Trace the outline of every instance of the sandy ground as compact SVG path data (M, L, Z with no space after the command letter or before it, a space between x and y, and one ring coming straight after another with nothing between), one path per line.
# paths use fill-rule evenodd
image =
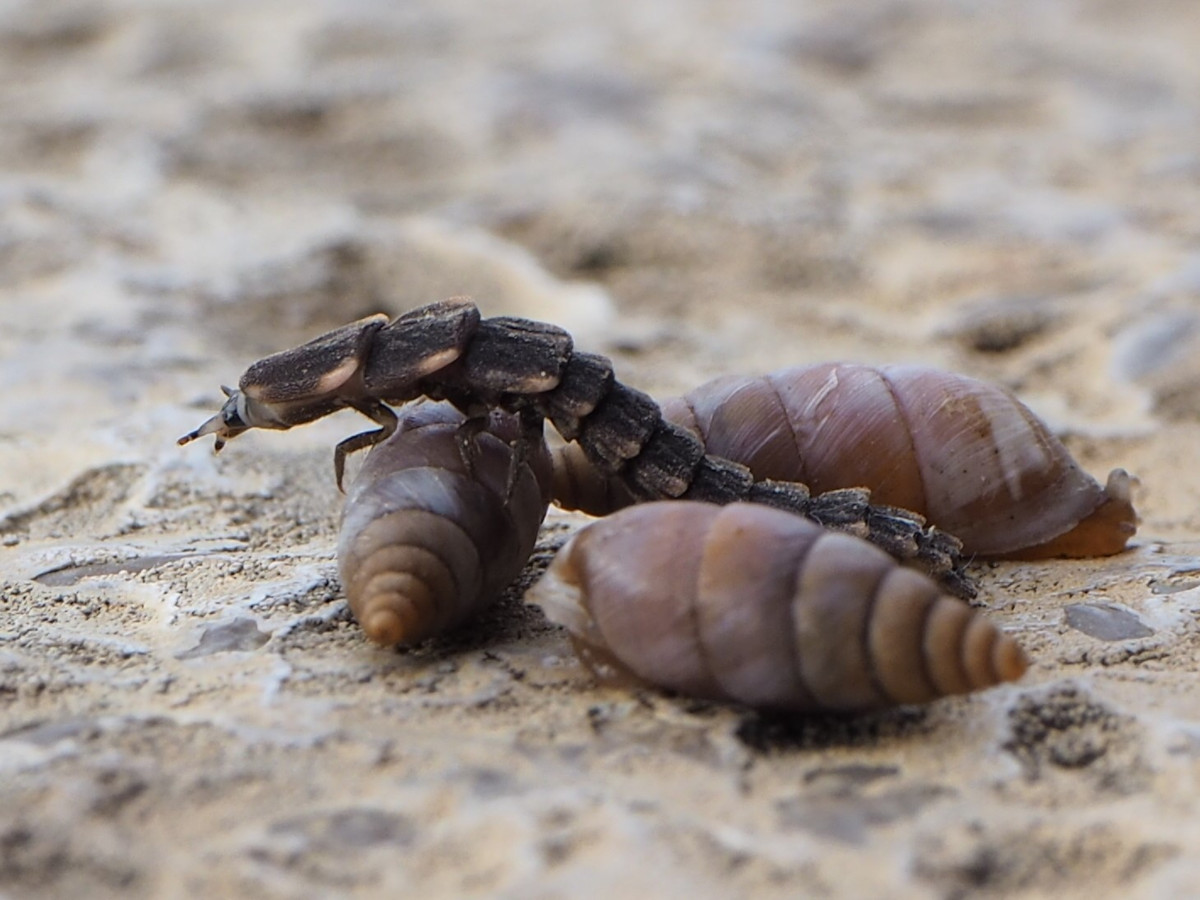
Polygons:
M954 0L566 3L519 0L492 11L468 1L31 0L0 5L0 895L10 896L835 897L1174 897L1200 894L1200 694L1194 676L1200 639L1200 426L1200 19L1191 0ZM852 720L795 720L596 686L572 658L566 638L511 594L475 628L405 653L366 644L341 601L332 555L341 500L330 477L330 445L359 425L347 414L292 433L247 435L220 456L173 441L208 415L248 362L358 316L466 293L486 309L555 321L613 359L626 382L665 395L721 374L823 359L930 362L1007 383L1046 418L1095 475L1121 464L1137 475L1142 528L1132 550L1111 560L977 566L984 607L1027 645L1034 662L1023 682L962 699Z

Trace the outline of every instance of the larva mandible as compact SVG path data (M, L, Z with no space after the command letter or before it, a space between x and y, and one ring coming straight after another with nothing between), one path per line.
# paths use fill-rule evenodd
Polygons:
M1121 551L1135 531L1137 519L1130 498L1130 478L1123 469L1113 470L1104 488L1081 469L1063 445L1025 405L1004 388L964 376L920 367L829 363L791 368L763 376L722 377L661 405L665 417L699 436L708 452L748 465L756 478L804 482L816 493L851 487L868 487L872 502L910 509L961 540L964 554L1028 558L1107 555ZM555 499L561 505L600 515L635 501L620 483L600 473L574 447L555 450Z
M823 529L795 515L760 505L671 502L636 505L586 527L572 538L525 597L569 630L581 659L601 680L613 683L644 683L697 697L800 712L860 712L969 692L1021 677L1028 664L1021 648L976 610L939 590L931 579L897 563L873 545L855 537Z
M368 637L381 644L412 644L461 624L492 601L520 573L532 551L549 502L550 462L543 442L530 446L510 485L510 443L519 433L515 416L500 412L491 413L485 430L473 435L466 459L461 449L463 415L445 403L419 403L402 410L395 432L373 448L348 492L338 546L339 571L350 608Z
M340 442L334 454L339 485L346 454L378 443L396 428L396 413L388 406L423 397L448 400L475 422L497 408L517 414L521 423L521 445L541 441L544 418L567 440L576 442L596 470L615 477L638 499L690 499L724 503L747 500L786 509L872 540L900 559L916 559L950 590L964 597L974 596L975 587L963 570L958 540L901 507L872 504L867 492L853 488L811 496L804 484L755 478L745 466L708 453L693 433L664 419L655 400L615 380L611 362L602 356L574 351L571 336L557 326L510 317L482 318L475 304L458 297L416 309L391 321L382 315L366 318L250 365L218 414L179 440L181 444L213 433L216 448L250 428L288 429L344 408L354 408L382 426Z

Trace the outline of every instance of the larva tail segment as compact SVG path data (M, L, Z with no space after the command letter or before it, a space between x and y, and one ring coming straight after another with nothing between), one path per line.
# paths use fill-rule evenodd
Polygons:
M691 483L683 499L697 499L722 505L748 499L755 486L753 475L749 469L737 463L715 456L703 455L693 470ZM795 496L807 498L809 492L805 486L797 484L787 486ZM663 424L681 435L692 437L691 433L668 423ZM696 449L702 451L702 445L695 441Z
M754 483L743 499L798 513L823 526L864 538L902 561L915 561L953 595L968 600L977 596L978 588L964 570L960 542L954 536L928 525L920 514L896 507L870 504L870 491L860 488L842 489L811 495L806 487L796 483L765 480Z

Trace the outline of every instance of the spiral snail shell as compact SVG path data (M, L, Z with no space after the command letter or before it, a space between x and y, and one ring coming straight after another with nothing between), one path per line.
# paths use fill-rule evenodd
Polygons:
M799 516L756 504L716 505L676 501L631 506L576 533L525 597L569 630L582 661L604 682L646 683L692 696L795 711L865 711L978 690L1021 677L1028 663L1018 644L965 603L942 593L928 577L895 563L887 554L859 538L825 530Z
M1081 469L1063 445L1034 414L1006 389L964 376L926 368L828 363L789 369L763 376L722 377L661 405L666 418L698 434L709 453L745 464L757 477L805 483L815 493L850 487L870 488L872 502L913 510L962 541L964 554L1028 558L1107 555L1121 551L1137 528L1130 496L1130 478L1123 469L1114 470L1103 487ZM592 473L582 455L568 448L555 451L555 498L562 505L600 515L633 501L620 485Z
M964 602L941 593L929 578L905 568L866 541L823 529L795 515L756 504L716 505L675 501L634 506L595 523L574 536L526 596L569 631L583 662L605 682L643 682L693 696L803 712L860 712L977 690L1020 677L1027 665L1019 645Z
M493 600L518 575L531 554L550 498L550 464L545 445L539 442L531 446L508 492L509 469L513 451L508 441L517 439L520 430L515 416L492 412L485 431L466 438L469 447L464 460L464 416L448 404L421 403L402 410L396 433L373 448L348 493L338 545L339 570L351 611L370 639L382 644L411 644L457 626Z

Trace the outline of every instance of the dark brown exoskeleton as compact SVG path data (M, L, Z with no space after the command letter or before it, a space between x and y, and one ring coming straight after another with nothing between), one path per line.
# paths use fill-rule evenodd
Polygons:
M724 504L740 500L761 503L796 512L824 525L864 536L901 560L916 559L952 592L970 598L976 589L962 570L957 539L926 525L922 516L894 507L871 505L868 490L845 489L812 496L803 484L755 479L747 467L706 453L703 444L686 429L664 420L658 404L647 395L615 381L611 361L600 355L573 351L571 335L556 326L512 317L483 318L470 300L455 298L418 308L389 322L385 315L372 316L333 331L299 347L269 356L249 366L219 414L179 440L181 444L208 434L216 435L216 448L250 428L288 429L347 407L356 409L382 426L339 442L335 452L335 469L340 486L346 454L377 444L396 429L396 414L388 407L422 397L448 400L469 417L459 434L464 457L470 458L472 434L480 430L488 412L498 408L519 415L525 437L515 447L513 470L523 461L522 446L541 437L542 421L548 418L565 440L577 442L599 471L618 476L638 500L689 499Z

